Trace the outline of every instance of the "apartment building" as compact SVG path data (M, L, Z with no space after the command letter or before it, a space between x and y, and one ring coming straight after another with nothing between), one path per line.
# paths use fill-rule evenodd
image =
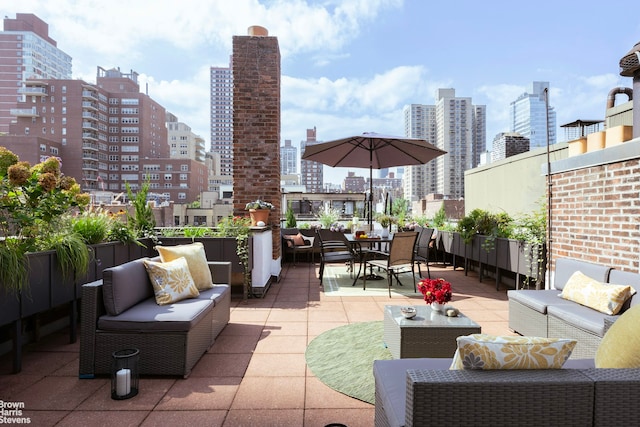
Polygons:
M298 162L298 154L297 147L293 146L291 140L285 140L284 145L280 147L280 170L282 175L293 175L297 174L298 170L297 166Z
M306 192L311 193L319 193L323 192L323 164L313 161L305 160L301 160L301 184L306 187ZM316 127L312 129L307 129L306 132L307 139L300 142L301 156L304 155L305 146L315 144L320 142L316 140Z
M71 79L72 71L72 61L70 56L57 47L57 42L48 35L48 24L43 21L33 14L27 13L17 13L15 20L5 17L3 21L3 31L0 31L0 135L9 132L10 123L16 118L9 111L16 106L16 102L23 101L28 94L26 91L33 91L35 88L27 89L25 84L26 80L43 79Z
M233 177L233 70L231 66L227 67L210 67L210 131L211 151L219 154L220 158L220 174L226 176Z
M405 166L403 176L404 198L414 202L423 198L428 194L436 193L448 198L456 199L464 197L464 171L477 166L480 162L480 156L486 149L486 105L473 105L471 97L455 97L455 89L437 89L434 105L412 104L404 107L405 136L424 139L448 153L438 157L425 165Z
M165 109L150 97L140 92L136 72L124 73L117 69L97 68L96 85L80 80L58 79L26 80L24 90L25 96L10 113L16 118L7 135L0 137L0 144L15 152L22 159L33 163L54 154L62 159L62 172L76 179L84 191L104 190L119 193L125 191L127 182L134 191L148 178L152 190L160 201L192 202L196 200L201 192L207 190L208 168L204 163L191 158L170 159ZM26 141L29 152L25 153L21 143Z
M491 162L493 162L526 152L530 150L530 143L528 139L517 133L513 132L501 132L494 139L492 145L491 158Z

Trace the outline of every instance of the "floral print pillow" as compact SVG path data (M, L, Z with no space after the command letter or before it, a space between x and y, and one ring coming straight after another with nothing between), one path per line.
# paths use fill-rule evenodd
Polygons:
M576 340L555 338L516 336L494 336L486 334L474 334L457 338L458 346L450 369L481 369L485 370L500 369L560 369L570 356L576 344Z
M158 305L164 305L180 301L189 298L197 297L199 292L191 276L187 262L183 256L172 261L163 263L146 260L144 262L149 277L154 289L155 298Z

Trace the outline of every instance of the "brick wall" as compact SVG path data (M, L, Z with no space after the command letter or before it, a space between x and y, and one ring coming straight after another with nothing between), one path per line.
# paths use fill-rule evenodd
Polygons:
M280 168L280 55L277 38L265 36L233 36L233 57L232 61L234 86L233 95L233 169L234 215L248 216L248 212L244 210L246 203L260 199L270 202L276 207L270 213L269 224L273 229L273 259L280 257L280 227L281 205Z
M611 266L618 269L636 273L640 272L640 158L634 158L603 164L592 164L584 167L562 171L555 173L552 167L552 194L551 213L552 263L559 257L569 257ZM605 150L600 150L603 156Z

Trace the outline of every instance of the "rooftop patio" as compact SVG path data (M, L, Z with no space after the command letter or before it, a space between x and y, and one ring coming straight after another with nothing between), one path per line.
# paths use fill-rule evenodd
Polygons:
M395 297L332 297L324 294L317 278L318 264L300 262L296 265L283 264L281 281L271 287L263 299L251 299L244 305L238 295L232 301L231 320L215 343L196 365L188 379L141 377L139 394L131 399L118 401L110 399L110 378L78 379L78 359L79 343L69 344L66 331L47 336L40 341L25 348L22 373L14 375L8 373L11 367L10 354L0 359L0 398L6 402L24 402L23 417L29 417L32 424L40 426L84 426L88 425L147 426L172 425L251 426L324 426L331 423L341 423L350 427L373 425L374 406L335 391L320 382L306 366L304 353L308 343L323 332L345 324L383 319L383 309L386 304L424 304L419 293L411 298ZM480 283L474 271L465 276L464 270L432 266L432 277L443 277L452 283L454 295L451 304L481 325L483 332L502 335L513 334L507 327L508 315L506 287L496 291L494 281L489 278Z

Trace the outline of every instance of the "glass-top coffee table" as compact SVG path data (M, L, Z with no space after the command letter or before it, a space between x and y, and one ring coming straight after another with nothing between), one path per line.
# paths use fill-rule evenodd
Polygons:
M383 338L394 359L405 358L420 358L424 357L439 358L452 358L457 347L456 337L481 332L481 326L461 313L456 317L449 317L445 314L432 310L429 305L414 305L417 310L416 316L411 319L407 319L401 314L399 305L386 305L384 311L384 333Z

